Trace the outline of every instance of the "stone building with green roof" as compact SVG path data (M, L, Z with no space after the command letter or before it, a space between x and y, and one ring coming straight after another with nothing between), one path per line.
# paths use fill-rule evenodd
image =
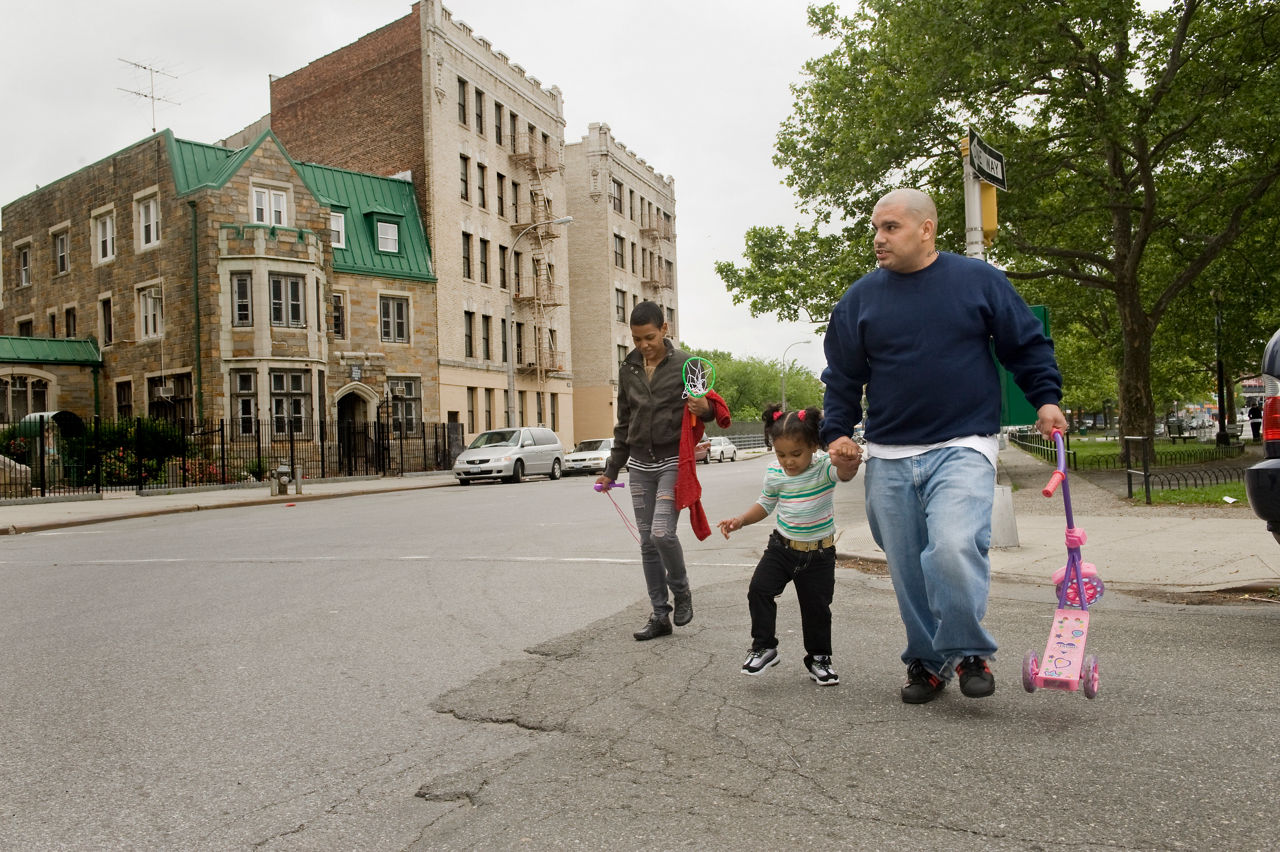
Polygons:
M50 383L40 362L0 364L0 423L29 408L32 382L42 381L42 407L111 416L229 421L243 431L262 421L275 431L309 432L316 422L371 422L385 401L399 424L416 428L424 413L439 411L435 273L411 182L296 162L269 130L239 149L180 140L167 129L4 206L3 259L0 334L24 338L94 339L102 359L96 387L89 367Z

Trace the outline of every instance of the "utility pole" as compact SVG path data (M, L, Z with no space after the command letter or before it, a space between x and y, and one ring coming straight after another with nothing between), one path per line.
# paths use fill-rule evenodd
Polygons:
M155 103L159 101L178 106L181 104L155 94L155 77L157 73L177 80L176 76L155 67L120 58L120 61L140 70L146 71L149 76L149 92L146 93L118 87L119 90L147 100L151 101L152 133L156 133L157 128Z

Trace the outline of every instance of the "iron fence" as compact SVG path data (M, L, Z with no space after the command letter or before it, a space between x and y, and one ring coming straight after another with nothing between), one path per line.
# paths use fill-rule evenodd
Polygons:
M420 423L405 429L400 422L383 419L362 423L296 420L166 421L143 419L104 420L96 417L88 426L65 420L58 424L42 417L0 427L0 501L118 490L146 491L263 482L283 464L299 479L363 476L398 476L407 473L449 469L462 447L461 423Z

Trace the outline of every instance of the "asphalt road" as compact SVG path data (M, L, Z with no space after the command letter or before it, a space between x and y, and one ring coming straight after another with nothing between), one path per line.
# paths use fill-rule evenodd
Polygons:
M930 706L898 703L900 628L885 580L842 571L837 584L835 648L843 684L818 690L800 668L798 617L790 591L782 598L783 662L760 679L737 674L748 641L745 586L768 525L689 546L697 620L669 640L637 644L629 638L647 613L635 544L611 505L583 479L462 487L141 519L0 539L0 845L7 849L410 849L651 848L1272 849L1280 768L1276 674L1280 650L1280 613L1252 608L1173 607L1110 594L1096 611L1089 647L1103 659L1102 695L1023 693L1016 676L1023 650L1043 648L1053 604L1038 586L997 586L988 620L1004 645L996 697L971 702L952 689ZM760 462L700 466L712 521L742 511L755 496Z

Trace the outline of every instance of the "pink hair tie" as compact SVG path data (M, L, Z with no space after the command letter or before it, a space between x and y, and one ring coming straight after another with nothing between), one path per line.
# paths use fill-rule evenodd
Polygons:
M797 417L802 421L804 421L805 417L805 410L799 410L801 411L797 412Z
M782 416L783 412L779 411L776 411L773 416L772 420L775 422Z

